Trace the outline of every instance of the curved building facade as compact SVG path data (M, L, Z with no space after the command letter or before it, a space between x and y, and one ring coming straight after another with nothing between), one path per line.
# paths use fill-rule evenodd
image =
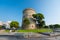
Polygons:
M27 26L29 27L24 26L23 22L24 24L23 20L22 22L22 28L25 29L36 29L36 24L34 20L32 15L37 13L35 12L36 11L32 9L32 8L28 8L24 10L23 13L23 19L22 20L25 18L28 18L30 22L31 23Z

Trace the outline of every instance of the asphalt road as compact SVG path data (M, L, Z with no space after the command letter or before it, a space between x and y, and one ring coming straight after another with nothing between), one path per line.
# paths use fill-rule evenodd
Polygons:
M13 36L0 36L0 40L60 40L60 36L56 37L46 38L47 37L37 38L21 38Z
M52 37L48 37L47 39L46 35L41 35L40 34L41 38L24 38L20 35L23 33L2 33L2 35L0 35L0 40L60 40L60 36ZM17 35L17 34L21 36L21 37L16 36L12 36L13 34L16 35ZM57 34L57 33L56 32L56 34ZM3 36L3 34L4 34L4 35ZM5 36L5 34L6 34L6 35Z

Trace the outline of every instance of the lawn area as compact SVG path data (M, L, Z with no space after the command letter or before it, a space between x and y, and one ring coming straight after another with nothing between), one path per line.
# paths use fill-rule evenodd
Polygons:
M5 30L5 32L9 32L11 30Z
M29 30L21 30L23 29L19 30L16 30L16 32L53 32L53 30L52 29L48 29L42 28L43 29L39 29ZM5 30L5 32L9 32L9 30Z
M16 32L53 32L53 30L51 29L36 29L32 30L16 30Z

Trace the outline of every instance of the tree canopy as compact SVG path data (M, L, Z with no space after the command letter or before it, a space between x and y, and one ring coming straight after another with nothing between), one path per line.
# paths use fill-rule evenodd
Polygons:
M13 28L13 27L18 28L19 27L19 23L17 21L13 21L10 23L10 27Z
M45 21L42 19L44 19L44 15L41 13L36 13L38 14L34 14L32 15L34 19L35 17L36 21L38 24L37 24L39 28L43 27L45 25Z
M26 26L30 24L30 22L28 18L24 18L23 22L25 23L22 23Z

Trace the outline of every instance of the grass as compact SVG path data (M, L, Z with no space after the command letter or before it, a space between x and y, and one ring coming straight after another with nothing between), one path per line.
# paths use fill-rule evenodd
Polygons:
M5 30L5 32L9 32L11 30Z
M53 32L53 30L52 29L42 28L43 29L39 29L29 30L21 30L23 29L20 30L16 30L16 32ZM9 32L9 30L5 30L5 32Z
M36 29L32 30L17 30L17 32L53 32L53 30L51 29Z

